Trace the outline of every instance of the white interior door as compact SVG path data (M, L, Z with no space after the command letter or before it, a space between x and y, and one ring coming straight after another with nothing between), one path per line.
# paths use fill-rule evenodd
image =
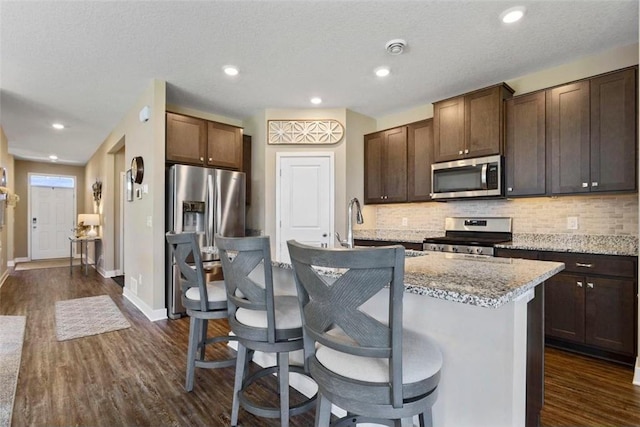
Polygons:
M334 226L334 192L333 153L310 153L306 155L298 153L279 153L277 158L279 174L278 174L276 195L277 199L276 208L277 226L276 258L283 262L290 262L286 241L292 239L307 244L317 246L331 246Z
M40 259L62 258L69 256L69 242L68 237L73 233L74 221L74 188L42 187L33 186L30 191L31 197L31 216L30 220L31 234L31 259L35 260Z

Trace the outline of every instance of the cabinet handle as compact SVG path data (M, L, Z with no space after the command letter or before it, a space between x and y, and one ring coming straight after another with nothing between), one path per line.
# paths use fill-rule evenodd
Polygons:
M204 157L200 157L200 161L204 161Z
M459 152L459 155L462 155L463 153L463 152L461 149Z
M593 264L589 263L584 263L576 262L576 267L592 268L593 266Z
M588 187L588 183L587 182L583 182L582 185L583 188L587 188Z
M579 281L576 282L578 287L582 288L583 286L583 282Z
M592 289L594 288L594 284L589 282L587 282L587 287Z
M211 157L207 159L209 160L207 161L212 162L212 158Z
M513 188L512 187L508 187L508 191L511 192L513 191Z
M384 200L384 196L380 196L380 199L383 200Z
M598 182L592 182L592 187L598 187Z
M464 152L466 154L470 153L469 152L469 149L465 149Z

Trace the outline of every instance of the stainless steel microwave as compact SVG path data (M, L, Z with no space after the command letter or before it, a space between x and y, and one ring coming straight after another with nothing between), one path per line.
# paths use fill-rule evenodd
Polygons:
M467 159L434 164L431 166L432 188L432 198L436 200L449 199L504 197L504 176L503 169L504 159L499 155Z

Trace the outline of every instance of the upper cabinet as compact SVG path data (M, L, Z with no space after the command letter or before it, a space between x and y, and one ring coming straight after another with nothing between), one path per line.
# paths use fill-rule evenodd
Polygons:
M237 127L201 119L168 112L166 116L166 161L171 162L229 169L238 170L243 169L243 150L242 129Z
M551 186L551 194L623 191L634 191L636 187L637 138L636 133L637 104L636 99L636 67L546 90L546 135L549 146Z
M394 203L407 201L407 126L395 128L370 134L364 136L364 190L365 194L364 199L365 203Z
M545 122L545 92L542 91L510 99L505 102L506 112L505 165L505 177L506 197L546 195L546 155Z
M494 86L442 101L434 103L434 162L440 162L498 154L502 154L504 137L503 132L503 101L511 97L514 90L504 83Z
M410 202L431 201L431 165L433 162L433 120L429 119L407 125L408 157L407 183L408 187L407 194L407 200Z

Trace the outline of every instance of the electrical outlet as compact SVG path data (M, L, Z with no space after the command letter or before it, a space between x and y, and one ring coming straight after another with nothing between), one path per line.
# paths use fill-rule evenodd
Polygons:
M402 226L408 226L408 218L404 217L402 219Z
M142 286L142 276L143 275L139 274L138 281L139 286Z
M576 230L577 230L579 226L578 223L578 217L574 216L569 216L571 217L567 217L567 229Z
M152 216L147 216L146 221L146 226L150 228L152 227Z
M129 283L130 286L129 286L132 292L132 293L137 294L138 282L135 278L131 277Z

